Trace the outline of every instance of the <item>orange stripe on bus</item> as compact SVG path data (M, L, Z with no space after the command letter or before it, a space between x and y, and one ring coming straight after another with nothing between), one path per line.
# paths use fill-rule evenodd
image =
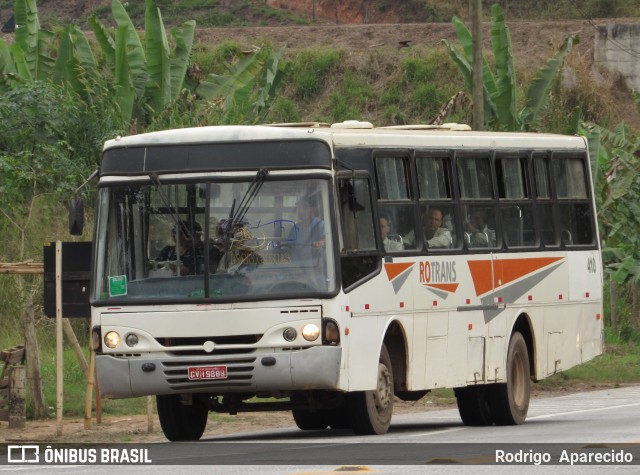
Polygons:
M492 260L487 260L469 261L468 263L476 292L476 295L481 295L491 290L508 284L522 277L535 272L549 265L562 259L561 257L542 257L538 258L526 258L502 259L493 261L494 269L492 273ZM490 281L493 274L493 283Z
M422 284L427 287L436 288L434 289L442 290L447 292L454 293L457 289L459 285L458 283L430 283L428 284Z
M407 269L414 265L413 261L406 263L384 263L385 270L387 274L390 281L392 280Z

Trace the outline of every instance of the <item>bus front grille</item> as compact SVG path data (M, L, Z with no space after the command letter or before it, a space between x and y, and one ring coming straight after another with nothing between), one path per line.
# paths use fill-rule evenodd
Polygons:
M202 359L186 360L182 359L179 361L171 360L162 362L164 376L171 389L177 391L192 391L202 389L230 389L247 387L251 386L253 374L255 367L256 358L252 356L237 357L231 357L211 359ZM206 367L209 366L225 366L227 370L227 379L190 380L188 375L189 369L193 367Z

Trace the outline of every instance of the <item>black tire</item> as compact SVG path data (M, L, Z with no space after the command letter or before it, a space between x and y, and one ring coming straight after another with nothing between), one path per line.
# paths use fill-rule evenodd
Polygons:
M293 409L292 412L293 418L298 428L302 430L323 430L327 428L328 424L323 411L318 411L312 412L308 410L300 409Z
M468 426L489 426L493 425L493 419L488 400L488 388L483 384L478 386L471 386L460 388L454 390L457 402L459 413L463 423Z
M380 435L386 433L390 425L393 412L394 394L393 374L391 361L387 348L383 344L379 359L377 382L377 388L372 391L355 392L347 394L347 410L351 427L354 432L359 435Z
M510 340L507 358L507 383L492 385L489 400L494 422L498 425L517 425L525 423L530 400L530 361L526 343L521 333L515 331Z
M344 405L339 407L324 410L325 419L331 429L350 429L351 427L348 416L347 411Z
M177 395L156 395L157 410L161 427L166 438L170 441L194 441L200 439L206 427L208 415L208 410L203 405L199 404L194 400L192 405L183 405L181 402L181 397L178 393Z

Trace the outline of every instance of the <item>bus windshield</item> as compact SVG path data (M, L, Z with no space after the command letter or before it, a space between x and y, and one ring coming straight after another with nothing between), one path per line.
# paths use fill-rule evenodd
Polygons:
M213 177L177 180L152 176L144 183L130 181L107 184L99 189L96 242L96 258L93 300L110 304L118 300L139 302L197 300L232 301L311 297L334 292L336 288L329 200L330 181L318 178L278 179L262 171L254 175L219 178Z

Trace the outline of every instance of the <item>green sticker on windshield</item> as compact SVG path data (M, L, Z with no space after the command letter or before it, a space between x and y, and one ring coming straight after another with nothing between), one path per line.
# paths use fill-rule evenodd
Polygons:
M127 295L127 286L126 275L119 276L109 276L109 296L111 297L118 296Z

